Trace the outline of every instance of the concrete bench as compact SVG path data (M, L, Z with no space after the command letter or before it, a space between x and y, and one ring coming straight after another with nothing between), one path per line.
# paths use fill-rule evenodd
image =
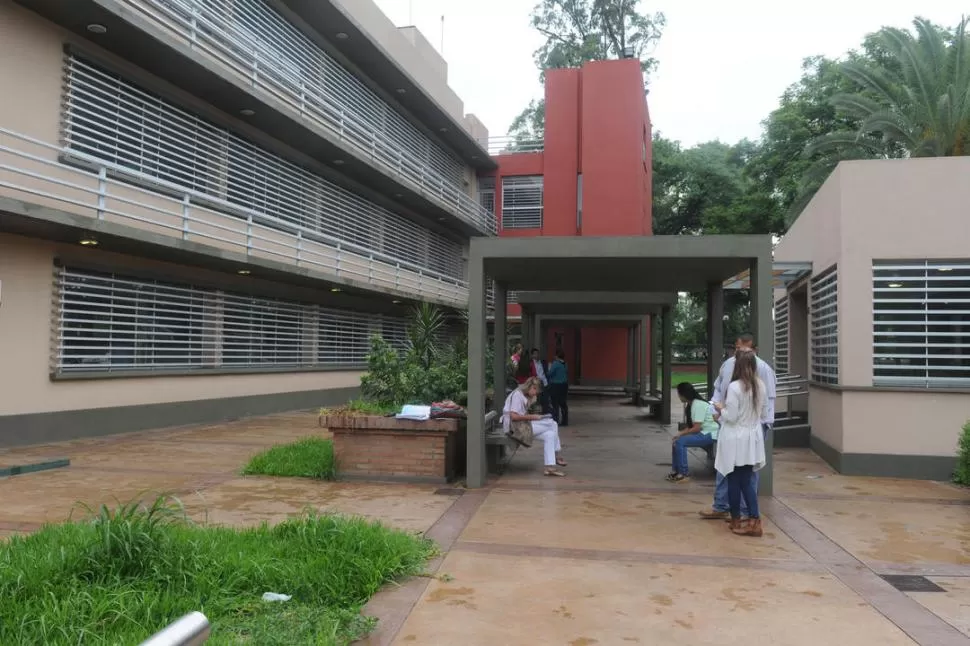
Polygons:
M489 473L500 473L511 458L509 455L510 449L513 455L518 444L504 433L503 427L500 423L500 415L494 411L490 411L485 417L485 445L487 469Z

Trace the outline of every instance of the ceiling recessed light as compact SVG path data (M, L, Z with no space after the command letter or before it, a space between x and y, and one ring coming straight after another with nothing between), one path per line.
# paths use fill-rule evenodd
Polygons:
M448 128L446 127L442 127L438 130L443 133L448 131Z
M342 159L337 159L333 160L333 162L334 165L340 166L345 164L345 161Z
M438 217L438 221L441 222L445 221L446 219L446 218L442 216L443 217Z
M341 288L337 287L333 287L329 290L333 293L339 293L342 291Z
M394 304L401 304L402 301L400 300L396 300L396 299L391 302Z
M241 269L236 272L240 275L249 275L251 274L251 270L245 269Z
M91 24L87 25L87 30L92 33L100 35L106 33L107 29L104 25L96 23Z
M337 39L341 40L345 40L349 38L348 34L344 32L338 32L335 34Z
M83 237L79 240L79 244L83 246L96 246L100 243L96 239L90 236L85 236L87 237Z
M403 196L403 194L401 193L395 193L394 196L396 198L402 198Z
M937 269L940 272L950 272L954 270L950 267L942 267Z
M898 283L890 283L889 282L888 287L893 288L898 288L902 287L902 284L897 282Z
M471 158L473 160L478 160L479 158L479 156L477 155L472 155Z
M246 108L240 110L240 114L247 117L255 115L255 111L252 109Z
M402 95L406 93L406 89L404 88L397 88L396 91L397 93Z

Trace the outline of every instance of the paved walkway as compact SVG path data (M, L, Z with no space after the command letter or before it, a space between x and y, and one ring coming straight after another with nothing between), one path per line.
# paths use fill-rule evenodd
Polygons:
M249 456L270 445L319 432L315 415L302 412L220 425L150 432L0 452L0 460L15 462L24 458L71 457L69 468L0 479L0 535L28 531L79 513L78 500L90 505L129 500L150 491L175 491L195 519L235 525L275 522L306 507L363 515L409 530L425 532L441 544L443 555L430 565L437 578L418 578L380 593L367 608L382 619L369 644L561 645L685 643L689 644L762 643L793 645L820 643L970 645L970 493L944 483L840 477L807 450L776 451L775 499L763 501L766 534L761 540L731 536L724 523L697 520L696 511L710 504L713 481L697 454L691 485L670 485L662 480L669 467L669 430L639 419L636 409L611 399L573 405L573 426L564 430L569 478L542 478L540 450L520 451L505 475L483 490L461 492L425 486L334 483L237 476ZM945 591L900 593L879 575L922 575Z
M944 483L839 477L808 450L776 451L776 498L763 501L766 534L761 540L732 536L723 522L699 521L696 511L710 506L714 481L696 453L694 482L676 486L663 481L670 464L670 430L638 419L637 409L609 400L572 406L572 426L562 432L570 465L566 479L542 478L540 450L520 451L506 474L484 491L468 491L429 532L448 551L435 565L440 576L383 592L368 607L384 620L369 644L497 645L690 644L764 643L790 645L829 643L938 646L970 644L970 494ZM946 592L902 593L881 578L882 574L926 575Z

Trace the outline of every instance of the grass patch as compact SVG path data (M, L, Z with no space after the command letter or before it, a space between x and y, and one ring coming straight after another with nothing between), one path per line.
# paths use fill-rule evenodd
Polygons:
M385 582L420 573L435 547L429 541L364 520L311 513L276 525L242 530L191 525L176 499L162 497L149 507L133 502L111 510L103 506L89 521L47 526L29 537L14 536L0 546L0 644L95 645L137 644L189 611L198 610L206 614L213 626L209 645L248 644L267 646L300 644L343 645L368 633L374 622L359 615L360 608ZM269 591L293 595L290 601L281 603L263 602L260 595Z
M702 372L673 372L671 380L672 382L671 388L675 388L681 382L695 383L706 382L707 378L706 372L700 371ZM658 372L658 376L662 385L663 372Z
M307 437L290 444L277 445L254 456L243 469L243 475L259 475L289 477L301 477L332 480L336 477L336 468L332 440L315 437Z

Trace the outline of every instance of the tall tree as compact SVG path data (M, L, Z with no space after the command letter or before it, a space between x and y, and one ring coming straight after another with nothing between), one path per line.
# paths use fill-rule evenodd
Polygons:
M645 76L655 67L656 61L649 53L661 35L666 20L662 13L644 13L639 10L640 0L540 0L531 13L531 25L546 38L544 44L534 52L534 60L540 71L540 81L544 82L546 69L578 67L590 61L629 57L638 58ZM508 132L517 139L541 138L544 130L544 99L531 101L527 108L515 118Z
M839 160L895 157L956 156L970 154L970 45L967 32L968 18L963 18L954 30L945 29L922 18L913 21L914 32L887 27L866 39L866 58L856 56L842 64L841 71L851 84L851 90L832 96L831 105L853 127L836 129L815 138L807 147L806 154L817 158L804 175L803 187L808 189L822 177L827 176Z

